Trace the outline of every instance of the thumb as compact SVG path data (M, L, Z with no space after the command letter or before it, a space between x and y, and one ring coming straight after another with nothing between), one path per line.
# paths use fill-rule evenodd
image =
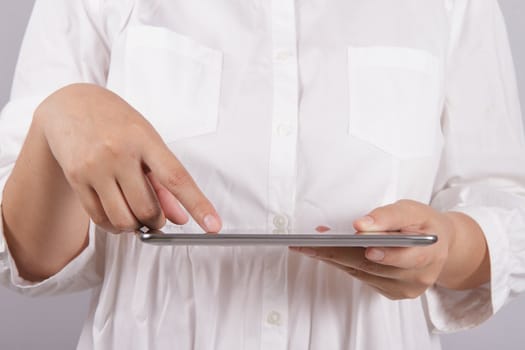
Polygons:
M375 209L365 216L354 221L353 226L358 231L399 231L404 229L413 228L420 226L426 222L429 216L429 207L419 202L408 200L402 200L395 203L381 207Z

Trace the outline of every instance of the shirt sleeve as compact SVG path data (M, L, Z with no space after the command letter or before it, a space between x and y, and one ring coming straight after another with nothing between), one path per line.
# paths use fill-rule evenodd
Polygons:
M472 217L483 229L490 254L491 282L474 290L454 291L438 287L428 290L425 296L429 318L436 332L451 332L476 326L488 318L525 289L525 141L513 64L504 21L497 0L456 0L450 14L451 29L445 113L442 122L445 145L431 206L442 211L460 211Z
M107 70L109 63L109 48L104 33L98 0L37 0L35 4L23 42L15 73L10 100L0 114L0 194L2 193L6 182L13 168L31 123L33 114L36 108L45 98L58 89L73 83L89 83L105 85ZM0 214L0 283L9 288L28 295L55 294L76 291L94 286L101 281L101 256L105 252L100 246L103 242L104 233L95 235L96 227L90 223L89 246L55 276L38 283L32 283L21 278L4 239L3 224ZM42 226L42 235L47 229Z

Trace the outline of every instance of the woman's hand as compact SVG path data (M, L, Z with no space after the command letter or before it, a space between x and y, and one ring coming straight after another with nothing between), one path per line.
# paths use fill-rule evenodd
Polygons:
M459 289L475 287L488 281L490 275L487 250L483 234L478 225L469 217L460 213L441 213L424 204L408 200L402 200L393 204L378 208L366 216L354 222L354 228L358 231L396 231L434 234L438 236L438 242L432 245L423 247L367 248L290 248L332 265L346 272L350 275L368 284L385 296L394 300L418 297L435 284L440 284L445 287Z
M167 218L178 225L188 221L188 214L180 207L181 203L206 232L218 232L221 227L220 219L212 205L201 192L191 177L147 120L122 99L107 89L90 84L74 84L59 90L42 102L35 112L29 131L3 193L2 212L5 237L22 278L32 281L41 281L53 276L83 251L89 242L88 228L90 218L98 225L111 232L128 232L145 225L151 228L161 228Z
M46 99L39 107L35 115L51 152L61 168L67 181L78 197L84 208L95 223L111 232L131 231L144 225L154 229L164 226L166 217L175 223L184 224L189 218L180 206L179 201L207 232L218 232L221 226L219 217L212 205L201 192L190 175L167 147L152 126L135 110L118 96L103 88L86 84L76 84L61 89Z

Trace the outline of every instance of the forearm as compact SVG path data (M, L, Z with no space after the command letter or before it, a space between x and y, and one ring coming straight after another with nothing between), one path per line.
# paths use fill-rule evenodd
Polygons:
M473 219L463 213L455 212L449 212L445 214L450 220L454 228L454 237L450 246L448 258L438 280L437 284L447 288L461 290L475 288L485 283L490 281L490 263L489 254L483 231Z
M12 255L23 278L33 281L45 279L59 271L85 248L88 242L87 234L89 222L89 218L67 182L60 167L52 155L39 125L41 118L36 115L13 171L5 186L3 195L2 212L4 223L4 234Z

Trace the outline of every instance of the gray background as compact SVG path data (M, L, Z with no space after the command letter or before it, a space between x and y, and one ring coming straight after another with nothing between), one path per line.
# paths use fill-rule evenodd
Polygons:
M86 316L89 302L89 293L82 293L61 297L32 299L19 296L3 288L0 288L0 349L6 350L25 349L58 350L75 348L83 320ZM497 314L489 321L475 329L457 334L443 336L443 348L448 350L465 349L476 349L480 350L497 348L509 350L525 349L525 296L522 296ZM0 49L0 107L7 103L14 68L22 36L33 4L33 0L5 1L0 9ZM500 0L506 18L517 70L522 106L525 106L525 0Z

